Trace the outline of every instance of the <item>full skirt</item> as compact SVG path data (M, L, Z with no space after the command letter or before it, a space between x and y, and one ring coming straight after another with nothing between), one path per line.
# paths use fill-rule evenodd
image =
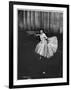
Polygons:
M56 53L58 46L58 41L56 36L50 38L49 37L47 42L47 40L41 41L36 45L35 52L41 56L48 58L49 58L55 54L53 53Z

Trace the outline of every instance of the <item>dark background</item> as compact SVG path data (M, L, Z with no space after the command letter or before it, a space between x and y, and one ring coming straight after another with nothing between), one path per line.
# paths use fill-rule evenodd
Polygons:
M53 78L62 77L62 68L63 66L62 67L63 58L62 60L63 56L62 57L63 53L63 13L61 12L50 12L34 11L26 11L18 10L18 54L17 52L18 56L18 79L26 79L33 78L31 79L42 78ZM35 53L35 48L37 44L40 40L40 38L35 36L34 33L40 33L38 32L42 29L43 29L47 36L48 37L56 36L58 40L58 47L57 51L54 55L54 56L48 59L43 57L42 58L40 61L39 55ZM46 74L41 73L44 72L45 70Z

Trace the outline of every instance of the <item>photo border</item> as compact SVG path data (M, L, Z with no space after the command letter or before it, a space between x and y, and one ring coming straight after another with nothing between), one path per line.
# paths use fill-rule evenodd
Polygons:
M22 2L10 1L9 4L9 86L10 90L12 88L20 88L33 87L37 87L50 86L54 86L65 85L69 85L69 5L63 4L56 4L44 3L40 3L26 2ZM14 85L13 78L13 5L25 5L38 6L42 6L55 7L67 8L67 82L57 83L42 84L26 85Z

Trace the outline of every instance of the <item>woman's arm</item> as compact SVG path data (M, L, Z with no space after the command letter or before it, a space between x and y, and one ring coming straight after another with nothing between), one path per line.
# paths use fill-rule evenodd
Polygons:
M35 36L40 36L40 34L35 34Z

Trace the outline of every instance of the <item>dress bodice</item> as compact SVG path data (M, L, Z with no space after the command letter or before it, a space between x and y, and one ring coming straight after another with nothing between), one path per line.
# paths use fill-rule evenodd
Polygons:
M40 33L40 37L41 41L45 41L46 38L47 40L47 35L46 37L45 33L41 34Z

